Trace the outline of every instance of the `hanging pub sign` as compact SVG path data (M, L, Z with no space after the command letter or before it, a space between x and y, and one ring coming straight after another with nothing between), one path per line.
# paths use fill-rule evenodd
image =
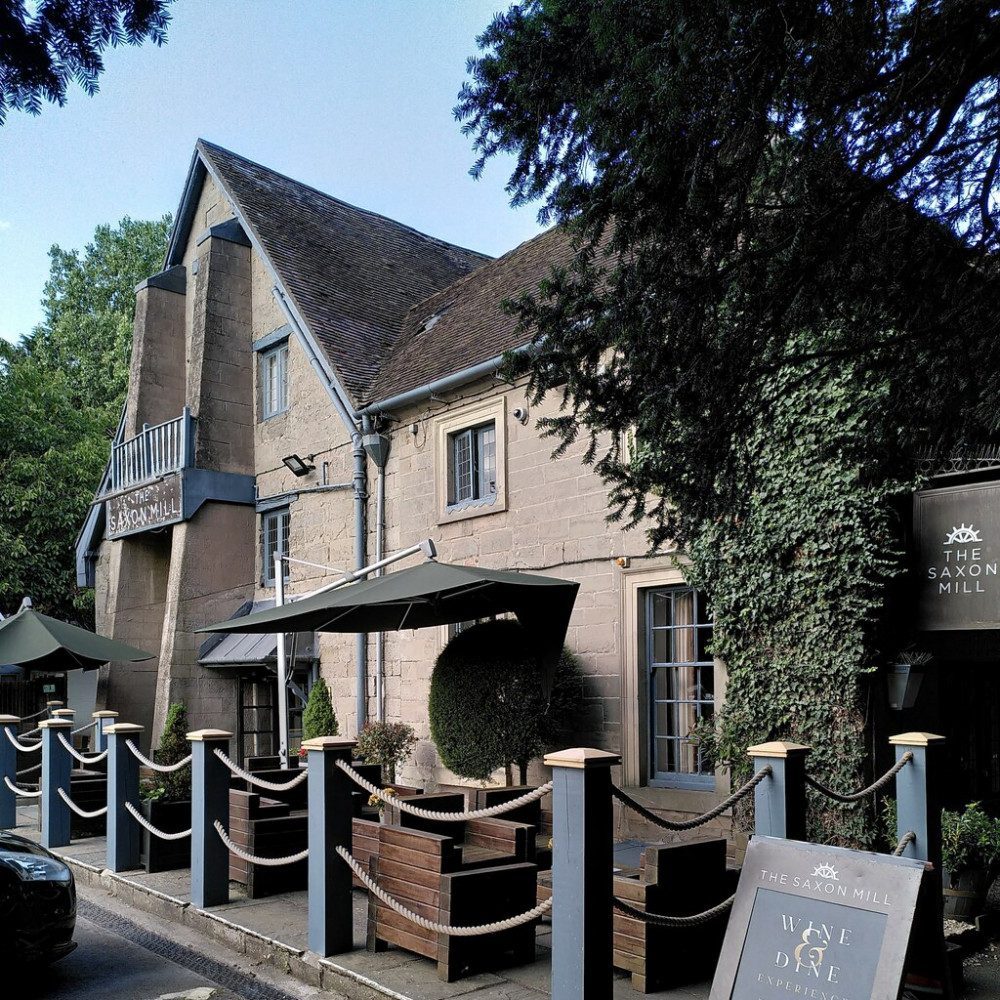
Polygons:
M107 536L111 539L178 522L183 520L181 476L170 476L106 500Z
M927 868L923 861L765 837L753 837L749 843L709 1000L897 1000L903 983L908 946L917 911L918 894Z
M916 492L914 499L914 533L916 549L918 584L918 628L926 630L978 629L1000 629L1000 483L989 483Z

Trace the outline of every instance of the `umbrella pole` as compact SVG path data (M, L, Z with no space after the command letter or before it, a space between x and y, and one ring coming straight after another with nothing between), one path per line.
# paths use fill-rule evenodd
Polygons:
M276 636L277 671L278 677L278 733L280 768L284 769L288 767L288 702L285 633L280 631ZM275 585L276 607L284 605L284 569L280 553L275 553Z

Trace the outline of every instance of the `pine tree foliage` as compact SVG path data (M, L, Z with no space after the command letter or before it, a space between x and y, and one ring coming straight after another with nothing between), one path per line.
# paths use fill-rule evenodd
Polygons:
M185 703L173 703L169 707L155 760L158 765L167 766L176 764L190 755L191 751L187 735L189 728ZM188 764L176 770L159 773L157 778L164 789L163 801L183 801L191 798L191 766Z
M339 724L335 714L329 689L324 679L320 676L310 689L302 719L302 741L324 736L335 736L339 734Z
M31 4L24 0L0 0L0 127L4 123L7 111L13 109L39 115L44 100L63 106L70 83L76 82L89 97L99 90L98 80L104 69L102 54L108 48L126 44L136 46L148 40L160 46L165 43L171 0L46 0Z

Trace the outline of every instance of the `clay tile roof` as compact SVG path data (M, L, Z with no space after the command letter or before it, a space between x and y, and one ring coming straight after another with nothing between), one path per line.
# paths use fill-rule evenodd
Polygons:
M536 292L540 281L549 276L553 266L568 265L573 256L572 244L564 229L554 228L528 241L501 257L484 265L413 307L406 316L401 334L370 389L368 405L385 401L496 357L505 351L520 347L530 341L530 335L516 330L516 318L501 313L500 304L504 299L516 299L524 292Z
M345 203L200 139L196 148L235 203L253 238L266 254L299 313L326 354L339 380L356 402L368 397L381 359L390 351L410 307L484 264L491 257L434 239L399 223Z

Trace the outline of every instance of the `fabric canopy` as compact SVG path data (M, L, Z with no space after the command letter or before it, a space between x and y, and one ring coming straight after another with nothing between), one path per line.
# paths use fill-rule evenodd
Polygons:
M315 594L272 609L200 628L196 632L289 632L306 631L337 632L375 632L443 625L513 613L527 630L537 652L546 688L560 657L579 583L534 574L490 570L430 560L422 564Z
M154 655L121 642L104 637L88 630L47 616L25 607L15 615L0 621L0 663L17 665L26 670L61 671L81 668L85 670L94 669L110 661L137 661L151 659Z

